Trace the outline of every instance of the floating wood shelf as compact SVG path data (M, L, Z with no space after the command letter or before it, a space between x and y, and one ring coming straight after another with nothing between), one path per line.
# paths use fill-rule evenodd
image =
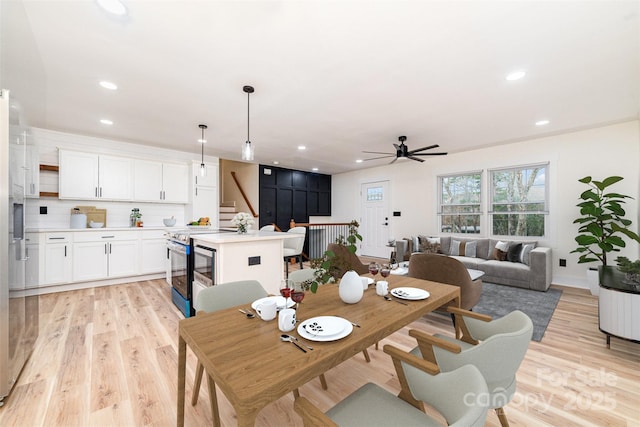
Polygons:
M42 171L46 171L59 172L59 166L55 165L48 165L40 164L39 166L39 170Z
M57 198L59 197L59 193L57 192L41 192L39 193L40 197L53 197Z

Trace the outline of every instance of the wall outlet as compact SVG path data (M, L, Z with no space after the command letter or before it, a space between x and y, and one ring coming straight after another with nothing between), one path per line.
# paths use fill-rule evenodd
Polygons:
M48 213L48 209L47 206L40 206L40 214L45 215Z
M559 259L559 266L562 267L566 267L566 259Z

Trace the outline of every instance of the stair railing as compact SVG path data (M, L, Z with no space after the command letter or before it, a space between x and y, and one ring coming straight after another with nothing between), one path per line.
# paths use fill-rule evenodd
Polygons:
M244 190L237 177L235 171L231 171L230 173L245 202L247 205L253 217L256 218L259 216L255 211Z
M308 259L312 259L321 258L326 250L329 243L335 243L339 236L346 238L349 234L349 227L352 223L297 223L292 219L290 222L290 228L297 226L302 226L307 228L305 247L306 251L302 256Z

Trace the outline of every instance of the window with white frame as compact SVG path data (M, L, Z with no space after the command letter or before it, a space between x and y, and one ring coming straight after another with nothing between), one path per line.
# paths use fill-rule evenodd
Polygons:
M463 233L480 234L481 212L481 202L482 172L470 172L464 174L441 176L438 177L440 208L439 214L440 218L440 230L444 233Z
M490 198L490 207L489 216L492 235L501 236L536 236L540 237L545 235L545 225L548 214L548 198L547 181L548 163L502 169L491 170L489 176Z

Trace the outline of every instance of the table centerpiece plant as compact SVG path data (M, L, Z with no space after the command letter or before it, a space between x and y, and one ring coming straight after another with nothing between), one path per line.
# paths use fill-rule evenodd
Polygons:
M243 212L239 212L233 217L231 221L232 225L236 226L238 234L243 234L247 233L249 228L255 223L253 216L247 213Z
M311 267L315 269L315 278L301 283L302 289L309 290L313 293L317 292L318 286L325 283L336 282L341 278L339 273L350 268L347 261L339 257L332 251L326 250L320 258L310 260ZM347 236L340 235L336 238L335 243L342 246L346 247L349 252L355 254L357 250L356 242L362 241L362 237L358 232L359 223L354 219L349 223Z

